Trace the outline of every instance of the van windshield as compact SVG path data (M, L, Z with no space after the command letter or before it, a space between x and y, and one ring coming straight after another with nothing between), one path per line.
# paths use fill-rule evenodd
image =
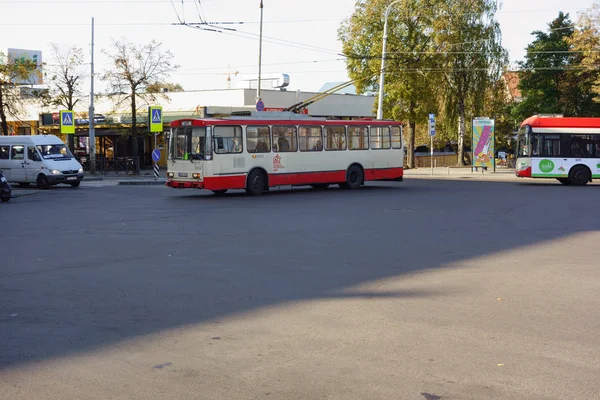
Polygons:
M54 144L52 145L38 145L37 147L40 153L44 159L70 159L73 157L71 153L65 144Z

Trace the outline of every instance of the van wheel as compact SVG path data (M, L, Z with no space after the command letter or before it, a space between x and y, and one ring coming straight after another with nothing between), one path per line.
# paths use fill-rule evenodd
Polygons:
M74 188L76 188L80 186L80 182L72 182L74 183L70 183L70 186Z
M256 196L261 195L265 191L266 183L266 176L261 170L255 169L249 174L246 187L246 192L251 195Z
M357 165L353 165L347 170L346 182L348 189L359 189L363 182L363 170Z
M588 168L580 165L573 167L569 173L569 180L573 186L583 186L587 184L591 179L590 172Z
M50 186L48 178L45 175L41 174L40 174L37 179L36 183L38 187L39 188L45 190L49 188Z

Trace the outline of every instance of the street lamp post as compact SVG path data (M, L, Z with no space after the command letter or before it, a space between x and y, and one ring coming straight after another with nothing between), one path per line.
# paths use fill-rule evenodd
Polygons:
M379 92L378 108L377 115L377 119L383 119L383 93L384 87L385 63L386 49L387 39L388 17L391 8L394 4L398 3L403 0L396 0L389 4L385 11L384 16L384 27L383 38L382 55L380 75Z
M263 25L263 0L260 0L260 24L259 47L259 60L258 71L257 92L256 97L257 102L261 100L261 80L262 58L262 47Z

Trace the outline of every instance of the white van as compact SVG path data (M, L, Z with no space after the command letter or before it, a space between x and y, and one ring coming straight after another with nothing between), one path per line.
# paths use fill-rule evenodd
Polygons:
M78 187L84 176L82 166L75 158L64 143L57 137L53 135L32 135L30 136L0 136L0 169L8 181L17 183L21 186L27 186L32 183L43 189L47 189L51 185L62 184L69 184L73 187Z

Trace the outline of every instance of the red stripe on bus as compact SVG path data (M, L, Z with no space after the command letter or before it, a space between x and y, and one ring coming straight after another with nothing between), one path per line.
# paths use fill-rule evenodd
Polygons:
M528 167L525 169L516 171L516 176L519 177L526 177L531 178L532 176L532 167Z
M341 183L346 181L346 170L340 170L338 171L330 171L299 173L278 173L269 175L269 186L294 185L305 185L321 183ZM167 181L166 185L175 188L202 188L210 190L233 189L244 189L246 184L246 174L242 175L220 176L205 177L203 182L193 182ZM389 180L398 179L403 177L403 168L389 168L385 169L365 169L364 181Z

